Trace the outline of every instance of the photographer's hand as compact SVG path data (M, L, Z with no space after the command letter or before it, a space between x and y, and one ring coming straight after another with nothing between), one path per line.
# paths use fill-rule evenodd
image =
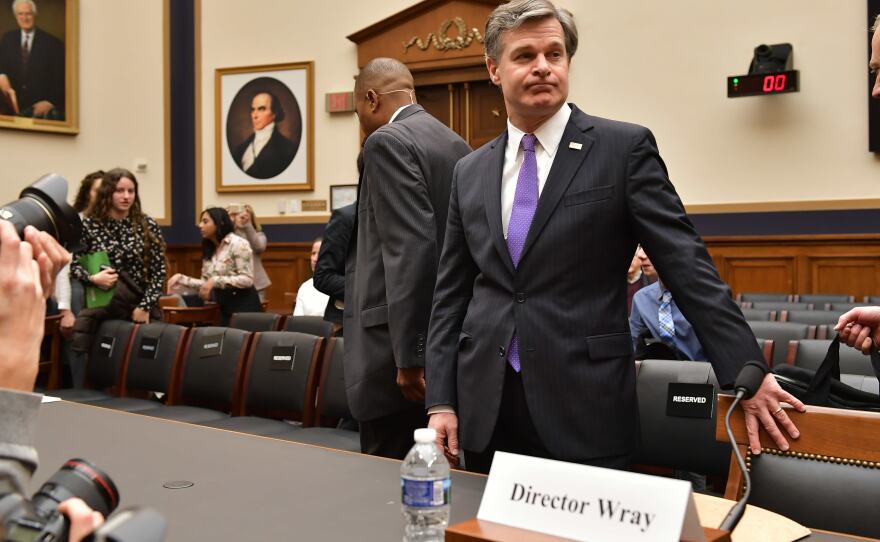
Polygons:
M54 282L61 269L71 261L71 254L65 249L50 235L31 226L27 226L24 231L24 238L32 247L34 258L40 267L42 288L46 299L54 292Z
M0 220L0 353L0 387L26 391L32 391L37 374L40 347L43 335L45 312L45 300L41 278L49 268L50 257L46 256L40 265L35 259L31 243L21 241L14 227L8 222Z
M61 503L58 508L60 512L67 516L70 522L70 527L68 537L69 542L80 542L87 536L104 523L104 518L100 513L92 510L85 502L78 498L72 498Z

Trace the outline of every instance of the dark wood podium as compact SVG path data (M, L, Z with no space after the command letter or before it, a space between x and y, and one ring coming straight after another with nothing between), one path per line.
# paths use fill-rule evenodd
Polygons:
M512 527L492 522L483 521L476 518L451 526L446 530L445 537L446 542L571 542L571 540ZM704 527L706 542L730 542L730 536L728 532Z

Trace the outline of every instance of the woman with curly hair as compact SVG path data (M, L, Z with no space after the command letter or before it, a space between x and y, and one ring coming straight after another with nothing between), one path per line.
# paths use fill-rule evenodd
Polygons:
M162 318L157 303L162 291L166 276L165 244L160 228L154 219L143 213L139 196L137 180L130 171L117 167L104 174L90 215L83 220L82 249L74 255L71 271L72 275L87 285L109 290L122 281L125 287L122 291L117 287L110 305L116 313L108 315L102 313L96 317L92 312L87 316L96 321L102 317L126 318L138 323L147 323L152 319ZM99 272L91 274L76 261L81 255L105 251L111 263ZM74 338L74 348L82 352L83 346ZM78 318L75 331L81 328Z

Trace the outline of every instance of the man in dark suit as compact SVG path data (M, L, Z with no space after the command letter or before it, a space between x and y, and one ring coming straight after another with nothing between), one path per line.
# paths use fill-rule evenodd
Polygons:
M242 170L250 176L261 179L273 178L283 172L291 163L296 153L296 146L277 129L276 123L283 121L286 114L274 93L260 91L252 98L251 117L254 133L235 149L233 155Z
M343 310L345 295L345 263L352 235L355 228L356 208L356 203L334 210L329 221L324 230L323 241L313 275L314 286L319 291L329 296L324 315L325 320L341 326L343 322Z
M64 120L65 96L65 57L64 46L60 40L36 27L37 5L31 0L15 0L12 7L19 29L6 32L0 40L0 98L0 113L57 120Z
M744 361L763 359L755 339L718 275L670 182L650 131L642 127L589 116L567 102L569 62L577 47L577 31L570 13L545 0L516 0L498 7L489 18L484 41L490 78L503 92L509 123L506 132L456 164L446 233L431 316L426 372L430 426L438 430L438 440L456 460L460 442L468 469L487 471L496 450L625 469L639 438L632 344L628 330L623 276L639 240L654 257L654 262L709 354L720 383L731 386ZM782 400L803 410L803 405L767 377L757 395L745 405L752 449L758 448L757 431L759 419L784 450L788 447L775 421L796 438L798 432L781 407Z
M471 151L466 142L414 102L414 82L408 69L397 60L381 58L368 62L360 72L355 87L355 101L361 128L367 136L363 149L364 169L359 188L356 239L347 259L344 318L345 340L345 376L348 400L354 417L361 423L361 443L363 452L402 459L412 444L413 429L426 426L424 406L424 356L434 283L444 235L452 174L456 161Z

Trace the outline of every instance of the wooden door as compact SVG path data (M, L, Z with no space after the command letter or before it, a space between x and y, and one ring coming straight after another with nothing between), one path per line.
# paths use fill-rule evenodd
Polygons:
M506 128L506 116L502 94L499 89L487 80L458 83L416 86L417 101L426 110L461 136L474 150L492 140Z

